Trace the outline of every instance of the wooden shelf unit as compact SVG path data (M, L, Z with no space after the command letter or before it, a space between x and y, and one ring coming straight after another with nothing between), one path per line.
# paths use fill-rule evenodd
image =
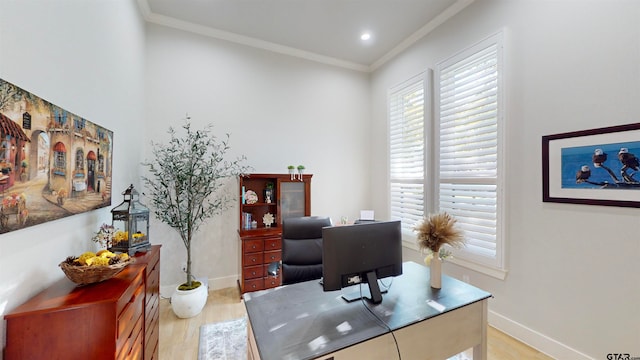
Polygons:
M289 217L309 216L311 212L310 195L312 174L303 175L301 179L292 179L290 174L250 174L239 177L239 207L240 227L238 231L240 243L239 266L239 285L241 293L275 287L281 285L281 277L268 275L267 268L271 262L281 262L281 248L282 220ZM257 202L253 204L243 203L243 191L253 190L258 196ZM271 203L265 202L264 190L269 182L274 185L274 192ZM247 228L244 223L243 213L249 213L257 223L257 228ZM270 227L266 227L263 221L263 216L270 212L274 217L274 222Z

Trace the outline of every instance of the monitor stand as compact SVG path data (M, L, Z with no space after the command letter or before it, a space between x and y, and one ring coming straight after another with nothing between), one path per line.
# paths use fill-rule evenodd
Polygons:
M342 297L346 302L352 302L364 298L368 300L374 304L379 304L382 300L382 294L387 292L387 288L381 291L375 271L367 272L367 277L368 289L366 288L362 289L362 291L355 291L347 294L343 294Z

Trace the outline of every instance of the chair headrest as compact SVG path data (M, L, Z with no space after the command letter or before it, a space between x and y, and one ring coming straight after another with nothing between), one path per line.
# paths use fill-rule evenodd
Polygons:
M322 238L322 228L328 226L333 226L330 217L310 216L305 217L296 217L283 219L282 232L282 237L289 239L307 239Z

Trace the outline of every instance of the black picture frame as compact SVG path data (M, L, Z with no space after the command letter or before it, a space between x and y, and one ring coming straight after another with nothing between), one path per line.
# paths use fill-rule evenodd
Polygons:
M640 174L637 163L640 152L640 122L592 129L542 136L542 147L543 202L549 202L624 207L640 207ZM635 160L635 168L627 165L633 165ZM602 150L596 153L596 149Z

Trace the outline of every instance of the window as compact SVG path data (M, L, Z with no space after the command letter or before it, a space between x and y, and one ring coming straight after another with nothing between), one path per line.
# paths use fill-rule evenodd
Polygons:
M75 164L75 170L83 170L84 168L84 154L82 149L78 149L77 151L76 149Z
M425 103L425 75L421 74L391 89L388 96L389 128L390 190L391 218L395 220L401 220L403 232L409 234L417 223L423 219L425 202L425 133L424 129Z
M74 121L74 126L77 132L85 128L86 126L86 120L81 118L80 119L76 118L74 118L73 123Z
M426 74L421 74L389 90L389 112L390 206L391 219L402 219L403 231L413 237L413 227L429 213L445 211L454 216L465 233L467 244L465 248L454 252L454 262L499 278L505 277L502 215L501 145L502 123L502 34L499 33L437 64L433 83ZM434 109L431 109L428 94L432 93L430 85L434 87ZM433 111L434 119L427 118Z
M104 173L104 156L102 155L98 155L98 172L100 173Z
M53 174L64 176L66 173L66 148L62 142L58 142L53 146L54 156L54 163Z
M438 181L438 211L445 211L454 216L465 233L467 246L455 254L457 258L497 269L504 269L500 215L502 208L500 172L501 154L500 150L501 118L501 100L502 45L501 34L497 34L438 64L436 68L436 124Z

